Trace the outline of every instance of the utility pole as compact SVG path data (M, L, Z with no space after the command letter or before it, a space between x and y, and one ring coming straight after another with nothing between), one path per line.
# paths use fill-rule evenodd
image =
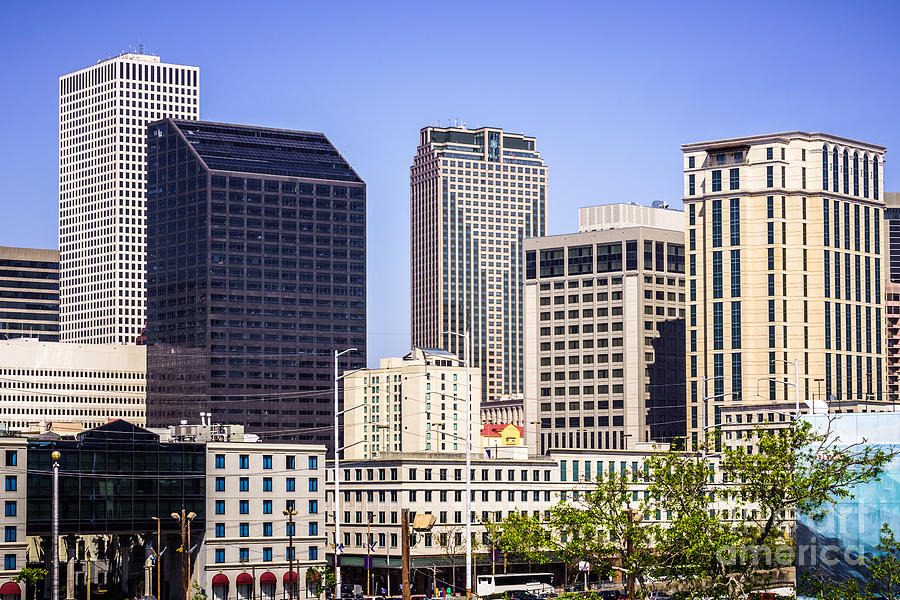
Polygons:
M367 572L366 591L366 596L371 596L371 577L372 557L371 553L372 551L371 524L372 512L367 510L367 528L366 543L367 555L366 568Z
M86 594L87 600L90 600L91 596L91 576L90 572L91 560L91 554L89 548L86 552Z
M292 508L291 509L283 510L283 514L288 517L288 526L289 548L288 552L289 568L288 576L289 586L289 600L294 600L295 581L294 577L293 566L294 553L293 540L294 529L293 522L293 518L298 512Z
M409 511L405 507L402 511L401 528L401 549L402 553L401 558L402 586L402 600L410 600L411 596L410 585L410 562L409 533Z
M189 595L188 588L190 576L190 523L197 515L193 512L186 512L183 508L180 513L174 512L170 514L175 520L179 522L181 528L182 548L182 584L183 592L182 596L183 600L189 600Z
M640 510L629 508L627 513L629 521L629 527L626 542L626 556L630 559L634 550L633 545L633 525L641 520ZM628 598L635 598L635 580L633 568L629 567L627 571L627 594Z
M52 559L52 585L51 600L59 600L59 504L58 493L59 471L59 462L61 455L59 451L54 450L51 455L53 472L52 511Z
M439 597L438 587L437 570L436 565L432 565L433 589L434 596L435 598Z

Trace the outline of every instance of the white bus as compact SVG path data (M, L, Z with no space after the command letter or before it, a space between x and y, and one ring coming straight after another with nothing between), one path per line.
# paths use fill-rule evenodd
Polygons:
M477 594L482 597L511 591L525 591L535 594L545 593L554 591L553 584L553 575L549 573L506 573L508 574L485 575L477 575Z

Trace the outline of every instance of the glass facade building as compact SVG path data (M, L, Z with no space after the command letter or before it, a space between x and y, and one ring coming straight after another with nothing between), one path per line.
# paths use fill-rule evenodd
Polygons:
M169 119L148 125L147 172L148 424L169 425L207 411L217 420L246 426L247 430L273 438L331 443L333 350L354 347L361 351L347 355L341 366L349 370L365 366L366 320L365 271L365 184L323 134Z
M94 533L101 532L105 534L157 531L157 523L151 518L186 509L195 512L194 531L202 533L205 509L205 445L201 443L162 443L157 434L117 419L108 424L86 432L77 438L50 441L34 440L28 444L28 505L27 536L48 536L51 532L52 464L51 454L55 449L61 453L59 483L60 506L59 529L61 535ZM162 518L161 525L166 532L180 531L178 522L170 518Z

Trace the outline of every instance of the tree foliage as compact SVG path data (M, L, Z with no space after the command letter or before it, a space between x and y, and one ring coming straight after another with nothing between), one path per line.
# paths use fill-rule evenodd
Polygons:
M782 569L793 567L795 555L791 531L799 513L821 520L833 502L851 497L855 486L878 478L894 454L862 443L845 444L833 433L831 419L824 428L815 429L809 422L799 420L780 430L758 426L740 446L730 447L712 439L709 446L724 448L718 453L686 453L672 450L647 456L642 473L607 473L593 481L580 484L550 511L549 523L536 523L511 516L503 525L503 534L523 546L534 547L529 531L538 530L543 536L544 546L570 565L588 559L602 575L618 571L634 576L641 593L646 593L649 579L667 579L687 598L720 597L738 600L786 575ZM897 563L887 562L877 567L890 574ZM851 598L854 590L846 588L844 598ZM893 586L900 580L884 575Z

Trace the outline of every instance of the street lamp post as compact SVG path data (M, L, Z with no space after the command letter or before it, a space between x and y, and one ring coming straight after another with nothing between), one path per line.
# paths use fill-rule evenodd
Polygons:
M157 522L157 542L155 566L156 570L156 596L157 600L161 600L160 593L161 595L161 587L160 583L161 579L160 575L161 573L161 550L162 552L161 543L161 518L153 516L155 517L150 517Z
M289 599L294 600L294 595L295 585L293 571L293 565L294 551L293 542L294 526L293 517L298 514L297 510L291 508L282 511L288 520L288 526L289 548L288 552L289 568L288 578L289 592Z
M349 348L342 351L334 350L334 442L334 479L335 495L334 499L335 511L335 538L334 542L335 562L335 574L336 596L337 600L341 600L341 568L340 564L341 546L340 529L341 505L339 485L339 466L340 452L339 419L341 413L339 409L338 388L339 381L342 377L338 376L339 357L344 354L356 351L356 348Z
M794 419L799 418L801 413L800 408L799 379L799 375L798 360L789 361L782 359L772 359L771 362L780 362L793 365L795 373L794 383L795 391L795 412Z
M472 400L471 396L470 355L470 346L469 333L467 329L464 334L449 331L441 332L445 335L454 335L458 337L463 337L464 341L466 376L466 395L467 399L466 420L466 474L465 481L466 487L465 500L466 551L466 575L465 579L466 593L466 599L470 600L472 595L472 533L471 510L471 453L472 445L471 438Z
M190 523L197 515L193 512L186 512L183 508L180 513L176 512L171 513L172 518L179 522L181 527L182 547L182 576L183 600L189 600L188 593L188 588L190 576Z
M59 501L58 497L59 469L59 462L61 455L60 451L54 450L51 455L53 474L52 505L52 538L51 542L52 562L52 585L51 600L59 600Z

